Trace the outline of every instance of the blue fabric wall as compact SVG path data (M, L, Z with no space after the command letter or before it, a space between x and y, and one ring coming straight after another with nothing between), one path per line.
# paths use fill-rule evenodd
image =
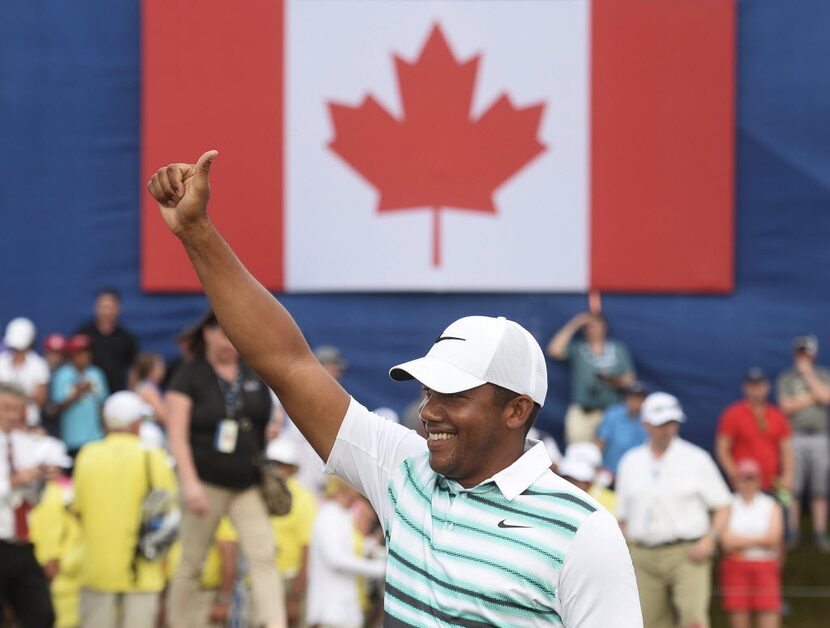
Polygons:
M138 1L5 0L0 21L0 324L19 314L33 318L42 333L71 330L91 313L92 298L101 285L115 285L124 293L125 323L137 333L145 347L172 354L172 334L204 310L203 297L142 294L138 278L139 116L140 65ZM737 166L737 289L729 296L610 295L603 302L615 335L629 344L644 379L679 396L691 418L683 433L709 448L720 409L738 395L742 372L753 363L777 373L788 365L791 336L810 330L830 348L830 75L830 5L824 0L746 0L739 3ZM345 382L355 396L371 407L386 405L399 410L416 395L416 385L393 384L384 374L389 365L424 352L446 323L469 313L506 315L525 324L542 343L571 315L586 306L585 295L313 295L289 296L284 299L313 344L338 344L352 363ZM551 392L541 420L544 427L559 433L566 396L566 373L560 365L550 364Z

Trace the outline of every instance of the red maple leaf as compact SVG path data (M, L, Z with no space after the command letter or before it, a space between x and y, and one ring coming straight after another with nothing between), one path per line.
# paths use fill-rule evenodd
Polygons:
M471 119L470 111L480 54L462 62L456 60L438 24L433 28L417 60L412 63L394 55L403 115L399 120L384 109L371 94L357 107L330 102L329 106L335 130L335 138L328 146L380 192L378 212L431 208L433 217L433 265L440 266L440 210L449 208L495 213L493 192L546 148L536 137L544 103L516 109L504 93L477 119Z

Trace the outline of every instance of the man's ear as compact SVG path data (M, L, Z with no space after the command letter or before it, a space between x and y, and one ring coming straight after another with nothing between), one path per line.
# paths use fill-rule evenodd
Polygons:
M505 406L503 412L506 427L511 430L524 429L526 424L530 417L533 409L533 401L527 395L520 395L510 400Z

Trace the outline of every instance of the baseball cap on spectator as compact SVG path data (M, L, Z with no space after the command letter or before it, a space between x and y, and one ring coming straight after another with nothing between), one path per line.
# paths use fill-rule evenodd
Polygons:
M323 345L315 348L314 353L315 356L321 364L332 364L344 369L348 366L348 362L343 358L341 352L336 347L328 345Z
M91 338L87 335L79 334L71 337L66 341L65 350L68 353L73 353L84 350L89 350L91 347Z
M765 371L761 367L753 366L748 369L744 377L744 382L751 383L755 383L769 381Z
M152 411L136 392L129 391L119 391L109 396L104 404L102 413L105 425L111 429L124 429L150 415Z
M819 346L818 340L815 335L802 335L794 338L792 345L794 351L802 351L813 356L817 355Z
M638 395L647 396L647 389L644 383L638 380L634 380L623 391L625 395Z
M53 333L48 335L44 341L44 350L47 351L63 352L66 348L67 340L61 333Z
M586 463L593 469L600 467L602 463L602 453L599 447L594 442L579 442L568 445L563 458Z
M567 455L559 466L557 471L560 476L571 478L577 481L584 482L593 482L596 475L596 469L583 460L570 458Z
M36 333L35 327L31 320L23 317L18 317L10 321L6 327L4 338L4 344L9 348L21 351L28 349L32 346Z
M759 477L761 473L760 465L757 461L751 458L745 458L738 461L735 468L735 474L738 478Z
M269 443L266 449L266 459L270 461L299 467L300 461L299 453L295 443L286 438L276 438Z
M464 391L489 383L529 397L541 406L544 402L547 391L547 375L545 359L540 346L533 336L517 323L502 317L469 316L459 319L448 326L431 347L426 356L397 365L388 372L394 381L417 380L428 388L443 394L450 394Z
M643 403L641 414L643 422L655 426L660 426L673 421L676 421L681 423L686 421L686 417L678 400L675 396L664 392L655 392L647 396Z

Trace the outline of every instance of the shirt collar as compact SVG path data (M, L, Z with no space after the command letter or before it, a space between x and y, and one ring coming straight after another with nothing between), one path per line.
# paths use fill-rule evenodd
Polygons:
M527 489L546 471L550 469L552 462L545 445L540 441L528 438L525 442L525 453L511 465L492 476L489 481L494 482L507 500L511 501Z

